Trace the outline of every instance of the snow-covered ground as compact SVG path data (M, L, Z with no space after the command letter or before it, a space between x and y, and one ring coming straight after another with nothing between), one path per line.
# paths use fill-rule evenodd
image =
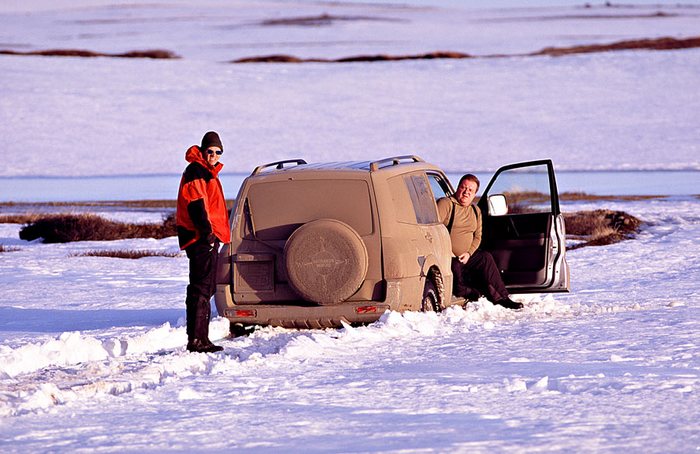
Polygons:
M379 322L367 327L309 331L263 329L246 338L226 339L227 321L217 318L211 324L212 337L226 349L220 354L189 354L184 351L183 300L187 263L186 257L130 260L70 256L89 249L145 249L175 251L175 239L48 245L17 240L18 225L0 225L0 243L21 249L0 255L0 280L3 290L0 324L0 438L3 451L184 450L248 449L252 451L371 451L426 450L476 452L511 451L569 451L692 452L700 447L700 348L696 340L700 322L699 290L700 200L688 197L671 200L566 205L566 211L602 207L624 209L648 222L638 239L610 246L570 251L573 291L570 295L519 295L528 308L514 313L482 300L466 309L454 308L441 314L387 313Z
M261 452L697 452L700 448L700 312L700 198L690 194L637 202L581 202L564 205L566 211L597 208L621 209L646 221L639 238L614 245L570 251L572 294L519 295L527 309L513 313L484 301L438 314L389 313L372 326L308 332L265 328L246 338L228 339L226 320L214 318L210 333L226 350L216 354L187 354L183 321L188 259L156 257L133 260L75 256L93 249L143 249L177 252L175 238L51 245L18 240L19 225L0 225L0 316L0 448L1 452L186 451L240 450ZM222 62L243 56L285 52L302 57L454 50L477 54L527 52L545 47L661 36L687 37L698 34L700 4L583 9L562 0L547 8L515 8L516 0L491 3L500 9L473 9L456 0L383 2L217 1L171 0L112 4L109 0L39 0L0 3L0 48L27 50L65 47L112 52L158 47L182 54L183 60L164 61L0 56L0 176L176 174L182 170L184 149L209 129L219 130L224 138L226 171L246 172L263 161L302 156L311 160L365 159L415 152L447 169L491 170L510 162L549 156L562 169L699 169L700 51L628 52L577 56L399 62L374 64L230 65ZM254 24L266 19L326 14L393 19L339 21L328 27L261 27ZM111 211L108 217L135 222L158 222L162 212ZM579 17L598 14L638 17L594 19Z

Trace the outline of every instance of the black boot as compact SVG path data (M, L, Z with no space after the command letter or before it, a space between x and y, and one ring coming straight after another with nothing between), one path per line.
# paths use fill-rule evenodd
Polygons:
M510 299L510 298L506 298L495 302L495 304L499 305L508 309L516 310L520 310L524 307L522 303L516 302Z
M195 328L197 312L197 300L188 297L186 301L186 330L188 342L192 341L195 337Z
M193 340L188 342L187 347L188 352L199 352L208 353L222 351L223 347L212 344L213 343L206 344L202 341L198 339Z
M214 352L223 350L223 347L214 345L208 338L208 334L211 309L209 299L203 298L197 299L196 316L194 326L194 335L192 340L188 342L187 351L208 352Z

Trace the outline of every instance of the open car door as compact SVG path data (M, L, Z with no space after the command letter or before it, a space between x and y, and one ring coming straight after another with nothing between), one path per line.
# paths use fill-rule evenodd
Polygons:
M552 160L541 160L510 165L500 168L490 181L478 203L482 213L483 234L481 248L490 252L493 256L509 291L513 293L546 292L568 292L570 283L568 266L565 259L565 225L560 209L555 175Z

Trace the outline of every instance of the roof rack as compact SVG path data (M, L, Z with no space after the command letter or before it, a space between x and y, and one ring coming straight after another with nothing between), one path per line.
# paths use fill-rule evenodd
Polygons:
M370 162L370 171L377 171L382 164L398 165L404 160L411 160L411 162L425 162L423 159L415 155L406 155L402 156L399 156L381 159L381 160Z
M256 167L251 174L251 176L261 173L264 169L275 166L276 170L280 170L284 169L284 164L294 163L297 165L307 164L306 160L300 159L292 159L290 160L284 160L266 164Z

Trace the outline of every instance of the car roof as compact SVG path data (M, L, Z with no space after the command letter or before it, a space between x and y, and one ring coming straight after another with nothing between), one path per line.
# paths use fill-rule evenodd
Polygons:
M427 163L419 157L414 155L393 157L372 161L340 161L309 163L302 159L294 159L275 162L256 167L250 175L253 176L272 175L282 173L288 174L292 173L323 172L352 172L354 171L364 173L382 171L388 171L392 173L401 173L413 170L426 169L441 170L432 164Z

